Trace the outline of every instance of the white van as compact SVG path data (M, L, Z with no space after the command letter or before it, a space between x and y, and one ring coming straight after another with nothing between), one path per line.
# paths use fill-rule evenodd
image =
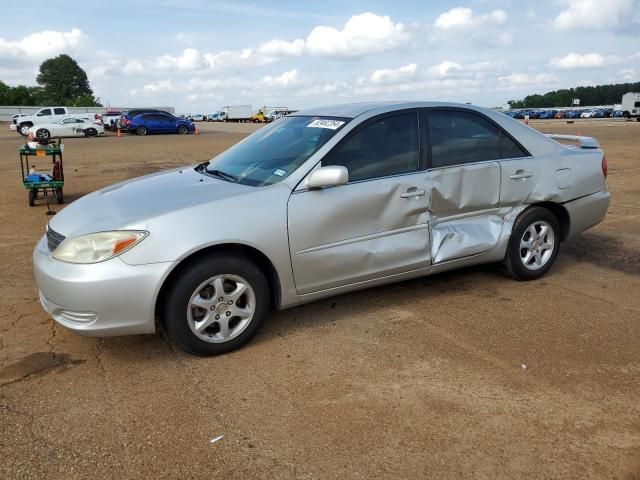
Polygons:
M623 112L622 116L626 118L635 118L640 122L640 93L636 92L630 92L623 95L622 100L622 106L621 108Z

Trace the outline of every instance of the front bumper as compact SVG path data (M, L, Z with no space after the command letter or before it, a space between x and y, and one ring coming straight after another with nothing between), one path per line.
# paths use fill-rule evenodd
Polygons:
M43 237L35 248L33 256L35 277L40 291L40 300L43 307L53 318L56 322L77 333L88 336L108 336L153 333L155 329L155 302L162 283L173 267L174 262L167 262L132 266L117 258L100 263L84 265L62 262L53 258L47 247L46 237Z

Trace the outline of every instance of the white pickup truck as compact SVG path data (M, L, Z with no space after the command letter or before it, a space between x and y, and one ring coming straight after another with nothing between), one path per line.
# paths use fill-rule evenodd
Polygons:
M21 116L13 119L13 123L9 126L11 130L17 130L22 136L27 136L31 127L40 124L53 124L66 117L74 117L88 119L94 121L101 120L101 115L96 113L71 113L67 107L44 107L34 114L29 116Z

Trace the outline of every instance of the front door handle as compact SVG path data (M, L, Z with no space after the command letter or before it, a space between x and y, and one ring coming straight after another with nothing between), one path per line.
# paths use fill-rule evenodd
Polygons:
M401 198L410 198L423 196L426 194L426 190L420 189L411 189L406 192L401 194Z
M517 170L515 173L510 176L511 179L516 180L529 178L533 176L533 173L522 170Z

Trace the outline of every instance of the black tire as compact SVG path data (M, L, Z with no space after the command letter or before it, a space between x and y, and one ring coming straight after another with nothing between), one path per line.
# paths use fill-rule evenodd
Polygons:
M630 119L630 113L629 111L625 111L624 113L623 111L622 117L626 119Z
M188 130L186 126L184 125L179 125L177 131L178 133L183 135L188 133Z
M51 136L50 132L46 129L45 128L41 128L36 131L36 137L40 139L49 139Z
M36 189L29 189L28 194L28 202L30 207L31 207L35 206L35 202L37 191L36 193Z
M230 255L212 254L189 263L180 271L169 287L163 303L163 321L166 333L170 340L187 353L199 356L210 356L226 353L239 348L249 341L258 331L269 311L269 285L263 272L252 262L240 256ZM224 274L239 276L246 280L253 290L256 304L252 318L247 326L235 337L227 341L218 343L211 343L201 339L194 334L189 325L187 316L188 306L191 297L202 283L215 276Z
M503 262L505 273L518 280L525 281L533 280L541 277L551 268L557 256L560 247L561 235L560 225L558 219L552 212L545 208L541 207L531 207L524 211L516 220L513 227L505 259ZM550 226L553 231L553 247L550 255L545 264L534 270L526 268L521 257L521 253L520 242L528 229L537 222L545 222Z
M28 136L28 131L32 126L32 124L30 123L23 123L25 124L20 124L18 127L18 132L23 136Z
M98 135L98 133L96 129L92 128L89 128L85 130L85 136L88 137L93 137Z
M56 188L55 191L55 196L57 204L62 204L64 203L64 199L63 190L62 188Z
M147 135L148 131L148 129L144 126L139 126L138 128L137 126L136 133L138 135L143 136Z

